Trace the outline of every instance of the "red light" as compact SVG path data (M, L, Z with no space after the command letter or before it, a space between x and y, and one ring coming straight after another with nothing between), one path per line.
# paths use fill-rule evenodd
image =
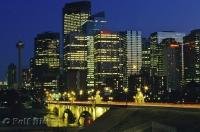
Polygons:
M99 32L102 34L111 34L111 32L103 30L104 31Z
M178 48L180 46L176 44L172 44L171 43L170 48Z

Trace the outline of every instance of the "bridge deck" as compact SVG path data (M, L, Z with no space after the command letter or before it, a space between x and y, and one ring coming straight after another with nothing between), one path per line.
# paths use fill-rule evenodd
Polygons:
M181 104L165 103L147 103L139 104L132 102L102 102L97 104L89 102L90 101L77 101L73 102L63 101L48 101L45 103L54 104L71 105L89 106L93 105L97 106L112 107L156 107L173 108L178 108L195 109L200 109L200 104Z

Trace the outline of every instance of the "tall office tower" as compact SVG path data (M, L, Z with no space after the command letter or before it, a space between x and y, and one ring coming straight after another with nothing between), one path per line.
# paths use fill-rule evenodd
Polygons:
M67 82L66 87L69 89L77 90L79 89L86 88L87 69L87 37L84 36L79 34L80 33L72 33L66 36L66 42L64 43L67 43L64 50L65 66L66 76L67 76L66 80Z
M122 66L126 69L123 69L124 73L124 85L127 86L128 86L128 77L129 79L131 75L139 75L141 69L142 63L142 40L141 31L136 31L130 30L128 31L119 33L122 39L122 43L123 57L123 62L124 66Z
M60 65L60 58L59 39L59 33L46 32L44 33L38 34L35 40L34 57L33 57L31 62L32 78L32 83L35 88L40 89L44 88L45 89L56 89L58 86L58 81Z
M93 89L94 87L94 71L95 67L94 60L94 37L97 33L105 28L105 24L108 22L105 19L105 14L104 12L100 12L98 13L93 15L89 17L87 22L82 26L82 30L84 35L87 36L87 88L89 89Z
M169 31L164 31L162 32L156 32L151 34L150 39L151 58L151 75L162 76L163 76L164 72L163 71L162 52L162 48L160 46L163 39L170 38L174 38L176 42L181 43L179 44L183 44L183 37L186 35L183 33L181 33Z
M140 74L139 73L141 69L142 63L142 43L141 32L139 31L127 31L127 72L128 76L136 74Z
M17 82L16 75L16 65L12 63L8 66L7 76L8 88L15 88Z
M166 76L167 84L167 91L174 91L181 86L181 44L178 43L174 40L176 39L169 38L167 39L163 39L162 44L161 43L163 50L163 56L164 72L164 76Z
M22 88L23 87L22 84L22 67L23 65L22 62L23 64L22 60L23 62L22 58L23 60L22 55L22 51L24 47L24 43L22 41L18 41L20 42L17 42L16 47L18 50L18 89Z
M69 89L74 89L86 87L84 83L84 85L79 84L82 82L80 79L84 79L86 75L87 67L87 41L86 37L83 36L82 32L82 28L83 24L87 21L91 13L91 3L88 1L79 1L81 2L77 2L67 3L63 9L63 29L64 49L63 55L64 63L64 68L66 79L65 83L65 87Z
M191 33L184 38L184 62L185 76L184 78L186 83L187 83L193 80L198 83L200 83L200 29L195 30L191 31Z
M171 38L175 39L176 42L180 43L182 50L183 48L183 37L186 35L183 33L173 32L169 31L165 31L163 32L156 32L151 34L150 39L151 60L150 61L150 74L152 81L151 86L154 91L159 94L164 94L164 91L167 90L167 78L165 74L164 68L163 55L163 47L161 41L162 43L163 39ZM181 61L183 57L183 54L181 51ZM180 70L183 71L183 69ZM183 63L182 64L183 66Z
M144 72L147 74L151 73L150 72L150 43L149 39L145 38L142 38L142 68L141 68L143 73Z
M95 62L94 60L95 66L95 72L94 70L95 76L95 88L101 90L105 92L107 86L113 90L119 91L123 87L122 85L123 73L120 69L121 66L120 57L122 57L122 49L120 49L121 47L120 38L118 34L105 31L100 31L99 33L95 35L94 40L94 54Z

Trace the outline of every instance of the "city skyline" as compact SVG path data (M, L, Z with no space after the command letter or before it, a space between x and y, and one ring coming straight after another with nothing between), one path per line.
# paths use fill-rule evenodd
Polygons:
M45 32L45 31L60 32L61 34L61 27L62 9L65 3L73 2L70 0L65 0L57 2L37 1L32 1L27 2L23 0L17 1L3 1L0 6L1 12L2 20L0 28L2 29L1 33L2 39L0 39L0 43L3 45L1 51L1 55L0 60L3 62L0 67L0 76L1 80L5 78L7 67L11 62L17 64L17 51L15 47L17 41L21 40L25 42L24 54L25 66L29 66L29 60L33 55L34 39L38 33ZM130 30L141 30L145 37L149 37L150 33L157 31L172 30L182 32L188 34L190 30L194 29L199 27L198 23L200 20L197 15L198 9L196 5L198 5L199 1L195 1L197 4L193 4L191 10L185 10L189 4L186 0L181 2L178 0L173 1L173 7L171 6L170 1L164 2L155 1L153 2L147 2L143 0L139 2L134 2L130 0L122 3L112 0L106 3L101 1L93 0L92 3L92 11L95 13L99 11L105 11L106 15L106 19L109 20L107 25L110 29L119 31ZM159 11L158 15L153 15L160 6L164 10ZM168 15L168 13L174 13L174 15ZM184 23L177 24L184 20ZM145 5L149 5L146 9ZM13 22L14 20L19 22ZM122 8L119 10L117 9Z
M0 8L0 14L2 17L0 26L1 32L0 43L2 43L0 51L0 58L1 62L0 69L0 110L2 114L0 120L0 130L29 131L49 130L56 131L151 131L187 131L191 132L200 130L200 126L196 125L200 119L200 20L198 15L200 2L191 3L186 0L169 0L164 2L159 0L149 1L142 0L138 1L128 0L124 1L108 0L110 1L88 0L60 0L62 1L38 0L20 0L16 1L8 0L1 3Z

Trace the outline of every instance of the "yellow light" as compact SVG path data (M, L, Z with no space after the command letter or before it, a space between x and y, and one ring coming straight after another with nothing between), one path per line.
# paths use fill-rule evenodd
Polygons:
M110 90L110 93L114 92L112 91L114 90Z
M137 66L135 65L133 65L133 69L137 69Z
M83 95L83 90L80 90L79 93L81 95Z
M139 88L137 88L137 91L141 91L141 89Z
M148 86L144 86L144 89L147 91L149 89Z
M101 116L104 112L103 108L101 107L97 107L96 110L96 115L97 117Z
M127 93L128 92L128 88L124 88L124 92Z

